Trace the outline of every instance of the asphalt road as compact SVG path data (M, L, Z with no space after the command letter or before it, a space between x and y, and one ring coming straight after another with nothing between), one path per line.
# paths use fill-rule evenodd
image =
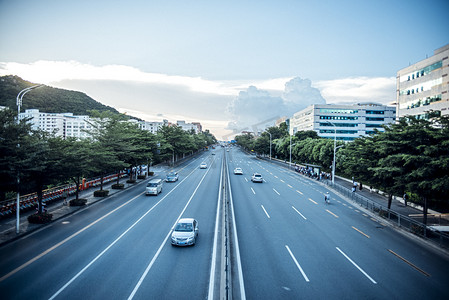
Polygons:
M0 290L2 299L206 299L210 293L210 280L213 276L213 251L223 158L228 165L240 258L234 258L233 274L237 273L237 266L241 264L243 277L234 276L234 298L267 299L448 299L449 259L418 242L403 235L332 193L330 206L323 203L326 187L265 161L261 161L234 148L227 152L220 148L205 153L175 169L179 174L179 182L163 184L163 192L157 196L144 196L145 183L123 191L33 233L0 248ZM199 237L194 247L174 247L169 243L171 229L179 217L194 217L199 222ZM250 178L253 172L260 172L265 179L265 183L251 183ZM243 168L244 175L233 175L232 170L237 166ZM208 169L198 169L202 161L208 162ZM165 171L156 175L163 178Z

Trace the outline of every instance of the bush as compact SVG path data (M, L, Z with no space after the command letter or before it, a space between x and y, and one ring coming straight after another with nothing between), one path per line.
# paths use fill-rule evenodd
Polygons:
M94 197L105 197L109 194L109 190L96 190L98 191L94 191Z
M130 179L126 181L127 183L131 184L136 183L136 180L134 179Z
M124 184L114 184L110 187L113 189L124 189Z
M80 198L78 199L73 199L69 201L69 205L72 206L81 206L86 205L87 201L87 199Z
M38 224L43 224L51 222L52 218L52 214L48 213L36 214L38 213L28 216L28 221L29 223Z

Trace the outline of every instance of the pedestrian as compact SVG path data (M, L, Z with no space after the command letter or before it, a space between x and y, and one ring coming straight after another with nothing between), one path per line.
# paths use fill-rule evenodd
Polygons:
M62 198L63 196L63 205L67 205L68 192L67 189L63 189Z
M407 205L408 196L406 192L405 192L403 196L403 199L404 201L406 207Z
M360 185L359 189L362 190L363 186L362 188L362 183L360 181Z

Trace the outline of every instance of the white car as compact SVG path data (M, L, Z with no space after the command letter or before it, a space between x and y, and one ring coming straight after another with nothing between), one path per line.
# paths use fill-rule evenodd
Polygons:
M182 246L195 245L198 234L198 223L196 219L190 218L181 218L177 223L171 234L171 244L174 246Z
M200 164L200 169L207 169L207 163L204 162Z
M237 175L243 175L243 171L242 168L238 167L234 169L234 174Z
M258 182L262 183L263 181L262 175L258 173L254 173L252 176L251 181L254 182Z

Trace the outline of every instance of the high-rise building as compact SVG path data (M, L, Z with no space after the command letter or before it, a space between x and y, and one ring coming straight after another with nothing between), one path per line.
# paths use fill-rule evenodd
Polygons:
M365 136L375 132L376 129L381 132L385 130L381 126L394 122L397 109L393 106L389 106L376 103L361 103L352 105L325 104L312 105L294 114L290 119L289 133L292 135L299 131L306 131L311 130L316 131L319 136L332 139L336 136L337 140L350 141L361 136Z
M449 79L448 75L449 67L449 44L434 51L434 55L407 67L397 72L397 114L398 118L408 115L416 116L419 118L427 118L429 112L437 112L442 115L449 115Z

